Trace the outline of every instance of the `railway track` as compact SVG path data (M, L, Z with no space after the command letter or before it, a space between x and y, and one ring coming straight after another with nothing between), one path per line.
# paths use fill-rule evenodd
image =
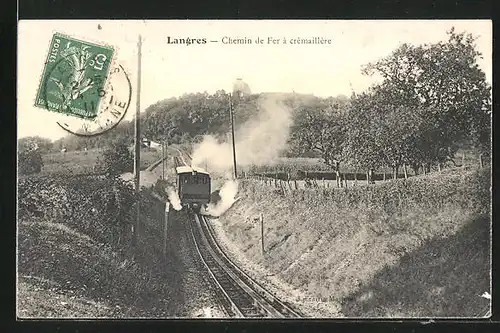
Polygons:
M191 160L191 156L187 153L181 151L180 149L173 147L178 153L178 156L174 156L174 161L175 167L182 166L188 166L191 164L186 161L186 157L189 160Z
M301 315L288 305L282 302L244 272L228 258L216 242L213 232L209 228L204 216L195 214L191 220L190 227L196 249L204 265L220 290L219 300L229 314L236 317L247 317L296 318Z

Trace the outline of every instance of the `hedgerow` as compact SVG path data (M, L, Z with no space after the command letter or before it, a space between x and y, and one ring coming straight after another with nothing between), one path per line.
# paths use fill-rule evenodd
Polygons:
M135 203L133 188L127 183L118 178L109 178L93 175L79 175L71 176L65 175L63 176L45 176L20 178L18 184L18 217L19 221L40 220L66 224L79 231L88 235L99 242L117 245L123 242L129 235L130 224Z

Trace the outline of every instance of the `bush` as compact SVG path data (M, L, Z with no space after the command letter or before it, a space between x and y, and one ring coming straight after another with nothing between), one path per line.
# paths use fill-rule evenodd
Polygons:
M104 178L94 175L54 175L44 177L38 176L20 179L18 185L18 217L20 221L38 220L51 221L57 223L63 223L70 227L91 237L98 242L111 244L126 243L124 238L128 237L128 233L133 215L135 202L133 189L129 184L119 179Z
M26 175L38 173L42 170L43 162L41 154L39 150L29 145L25 145L27 146L20 147L20 151L18 157L18 170L21 175Z
M125 142L122 141L112 142L112 144L106 148L101 157L99 157L96 166L97 166L97 170L111 177L116 177L123 173L133 171L134 160L133 156Z

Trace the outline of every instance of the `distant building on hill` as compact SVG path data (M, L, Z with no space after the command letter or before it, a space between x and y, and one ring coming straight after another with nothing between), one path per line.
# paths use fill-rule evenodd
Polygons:
M241 79L243 78L237 78L233 85L233 95L238 94L239 94L240 97L245 96L247 96L251 94L251 92L250 88L248 84Z

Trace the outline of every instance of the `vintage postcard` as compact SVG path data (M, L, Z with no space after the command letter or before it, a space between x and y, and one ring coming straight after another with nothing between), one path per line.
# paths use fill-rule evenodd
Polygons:
M149 318L279 318L290 319L313 318L487 318L491 316L492 23L488 20L199 20L20 20L18 31L18 64L17 311L18 319L49 318Z

